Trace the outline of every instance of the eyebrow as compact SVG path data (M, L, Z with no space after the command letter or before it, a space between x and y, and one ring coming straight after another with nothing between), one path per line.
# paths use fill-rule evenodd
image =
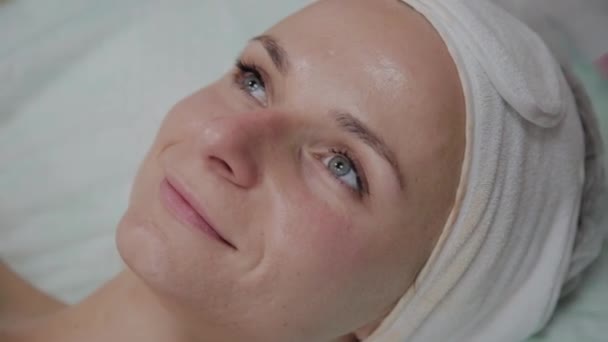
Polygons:
M261 35L252 39L251 41L257 41L261 43L270 57L273 63L278 70L283 74L287 72L289 68L289 58L286 52L275 38L269 35Z
M398 181L399 185L402 190L404 189L404 178L394 153L379 136L369 129L365 124L348 112L338 111L334 111L329 113L330 115L342 130L353 135L370 147L378 154L389 163Z

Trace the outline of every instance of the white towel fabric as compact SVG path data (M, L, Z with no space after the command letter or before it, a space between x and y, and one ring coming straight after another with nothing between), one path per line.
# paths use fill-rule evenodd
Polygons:
M589 102L571 76L565 73L541 38L504 10L485 0L403 0L426 17L445 41L458 69L466 100L467 123L465 159L456 201L439 241L416 282L372 335L364 340L370 342L398 341L417 342L508 342L521 341L541 329L551 316L565 283L569 283L598 255L605 232L599 221L601 194L605 193L600 139Z
M541 35L543 39L551 45L553 52L562 57L568 57L574 55L590 63L594 62L602 75L608 79L608 19L608 1L600 0L492 0L521 20Z

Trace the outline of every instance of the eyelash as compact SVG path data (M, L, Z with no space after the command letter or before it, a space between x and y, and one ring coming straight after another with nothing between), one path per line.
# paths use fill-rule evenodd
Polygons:
M359 189L354 189L350 186L346 184L341 180L330 172L326 167L326 169L330 174L333 177L356 196L361 198L365 195L369 194L368 187L365 176L361 171L362 169L358 160L352 156L347 150L341 149L331 148L328 153L339 155L345 158L350 162L357 177L357 185ZM266 81L263 75L262 69L254 62L245 61L239 57L235 63L235 67L237 68L237 72L235 73L233 81L237 87L247 95L247 96L252 97L249 91L248 91L243 83L244 78L249 74L251 74L260 80L260 86L266 88Z
M332 148L328 151L332 154L340 155L345 158L351 163L353 170L357 176L357 185L359 189L354 189L348 185L334 175L327 169L330 174L340 182L349 190L360 198L361 198L365 195L369 194L368 188L364 173L361 172L362 168L360 163L357 158L353 157L347 150L341 149Z
M237 87L241 90L247 95L251 97L251 94L247 91L246 87L242 82L247 75L247 74L251 74L257 78L260 82L260 86L266 88L266 81L261 70L262 70L258 65L253 62L248 62L243 60L239 58L235 63L235 67L237 68L237 72L235 73L233 81Z

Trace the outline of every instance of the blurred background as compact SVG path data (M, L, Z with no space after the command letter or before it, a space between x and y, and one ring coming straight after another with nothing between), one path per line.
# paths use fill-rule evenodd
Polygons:
M0 257L34 284L68 302L77 301L118 272L123 267L114 245L114 228L127 204L131 182L139 162L149 146L164 115L175 102L214 80L230 67L246 41L288 14L304 6L309 0L171 0L59 0L47 1L25 0L0 0ZM603 132L608 133L608 74L602 78L597 62L608 50L608 1L518 0L496 0L540 31L558 47L558 54L570 61L588 89L599 112ZM607 341L608 332L608 252L591 269L581 289L562 303L550 327L533 341Z

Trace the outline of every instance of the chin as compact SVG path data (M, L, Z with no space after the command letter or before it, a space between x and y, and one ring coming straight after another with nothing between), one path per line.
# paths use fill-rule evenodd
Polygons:
M165 299L188 306L204 303L209 306L210 297L223 296L224 292L231 287L236 277L233 259L222 257L222 253L218 253L218 248L211 248L209 242L202 241L188 230L178 224L154 219L154 211L144 208L135 208L132 204L118 224L116 239L117 248L127 267L150 288Z
M140 218L129 208L121 219L118 225L116 235L116 242L117 248L122 259L129 269L140 278L147 282L157 283L162 281L162 280L171 268L170 248L166 234L153 222Z

